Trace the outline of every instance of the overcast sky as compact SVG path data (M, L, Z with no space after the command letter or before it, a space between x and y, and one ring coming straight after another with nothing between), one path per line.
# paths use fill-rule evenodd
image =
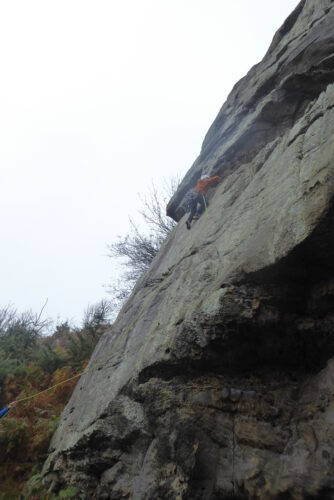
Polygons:
M0 307L11 303L21 311L31 309L38 312L48 297L45 315L59 321L67 319L78 324L87 305L108 297L104 286L118 275L113 262L106 255L106 245L128 230L128 216L134 217L140 205L138 193L144 194L152 181L158 186L174 174L184 175L199 153L204 136L233 86L256 63L262 59L276 31L297 4L296 0L137 0L0 0L0 169L0 218L2 235L0 249Z

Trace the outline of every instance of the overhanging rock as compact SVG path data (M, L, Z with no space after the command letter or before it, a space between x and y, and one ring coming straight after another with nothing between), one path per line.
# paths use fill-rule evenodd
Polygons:
M110 333L104 334L89 363L99 368L81 378L63 414L44 468L45 479L54 491L65 484L76 483L89 498L133 499L316 498L334 498L334 360L334 247L333 242L334 140L334 2L329 0L303 0L277 33L267 54L234 88L207 135L201 153L168 206L169 214L178 220L182 217L182 198L200 172L219 173L224 178L215 191L208 210L187 232L183 218L167 239L147 274L140 279Z

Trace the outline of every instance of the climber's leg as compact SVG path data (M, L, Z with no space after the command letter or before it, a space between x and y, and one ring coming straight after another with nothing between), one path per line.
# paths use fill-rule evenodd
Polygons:
M190 229L191 227L191 223L195 214L197 210L198 198L198 196L197 196L193 198L190 203L190 212L188 218L188 219L186 222L187 229Z

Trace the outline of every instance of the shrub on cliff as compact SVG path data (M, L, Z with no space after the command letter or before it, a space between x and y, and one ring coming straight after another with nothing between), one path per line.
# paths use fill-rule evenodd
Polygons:
M123 237L119 236L117 241L108 245L109 257L122 260L122 265L126 268L120 280L108 287L115 309L119 309L129 296L138 278L147 270L160 248L163 242L171 231L176 225L175 221L167 216L165 208L169 200L173 195L177 189L180 181L178 177L175 178L170 178L163 189L159 191L154 184L149 188L147 197L140 198L142 207L138 212L144 224L144 229L140 229L130 218L130 232Z

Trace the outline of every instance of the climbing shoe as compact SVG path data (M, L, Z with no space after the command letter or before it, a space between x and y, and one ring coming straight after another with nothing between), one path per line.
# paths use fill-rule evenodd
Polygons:
M191 225L189 221L187 219L186 223L187 229L190 230L191 229Z

